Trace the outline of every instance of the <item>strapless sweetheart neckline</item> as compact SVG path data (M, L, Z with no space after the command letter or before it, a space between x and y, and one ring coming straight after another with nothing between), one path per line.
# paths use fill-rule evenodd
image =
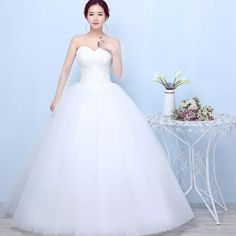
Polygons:
M99 47L95 49L92 48L88 46L81 46L77 49L77 53L80 49L85 48L86 48L93 52L97 52L99 49L107 52L110 53L109 51L103 48Z

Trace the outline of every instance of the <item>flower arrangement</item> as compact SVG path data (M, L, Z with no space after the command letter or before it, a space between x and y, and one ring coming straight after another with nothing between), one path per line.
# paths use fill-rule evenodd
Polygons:
M198 97L193 97L193 98L185 100L182 101L179 108L174 110L172 117L173 118L177 120L190 121L196 120L205 121L214 120L213 112L213 108L210 106L204 106L202 107L201 105Z
M173 82L169 82L167 81L165 76L161 73L159 72L154 74L153 78L153 82L154 81L161 83L165 88L165 89L169 90L173 90L177 88L179 86L183 84L185 84L189 82L189 80L187 80L185 76L184 76L180 70L178 70L175 75L175 77Z

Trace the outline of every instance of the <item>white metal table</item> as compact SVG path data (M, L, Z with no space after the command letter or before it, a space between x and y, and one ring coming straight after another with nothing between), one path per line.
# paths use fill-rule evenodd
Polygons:
M162 115L160 114L147 115L148 122L153 129L159 129L165 150L170 163L186 195L187 195L194 189L208 209L217 224L220 224L216 206L217 206L226 211L227 209L225 202L217 182L215 164L215 154L217 137L221 134L230 134L236 127L236 116L226 115L220 115L215 118L215 120L209 121L178 121Z

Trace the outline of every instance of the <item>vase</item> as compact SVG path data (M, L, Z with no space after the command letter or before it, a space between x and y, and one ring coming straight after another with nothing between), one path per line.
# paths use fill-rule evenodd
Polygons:
M163 114L166 116L171 116L173 112L175 109L175 90L173 89L169 89L171 90L166 89L165 92L164 103L164 107Z

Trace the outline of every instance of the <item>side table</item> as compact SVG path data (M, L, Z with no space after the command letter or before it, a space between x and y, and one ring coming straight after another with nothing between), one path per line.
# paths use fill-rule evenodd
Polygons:
M216 178L215 159L216 144L217 139L220 134L229 134L236 129L236 116L227 115L223 114L215 117L215 119L211 121L180 121L172 119L159 113L155 114L147 115L147 120L151 127L159 130L168 159L185 193L186 196L194 189L208 209L217 224L220 224L216 206L217 206L226 211L227 209L225 202Z

